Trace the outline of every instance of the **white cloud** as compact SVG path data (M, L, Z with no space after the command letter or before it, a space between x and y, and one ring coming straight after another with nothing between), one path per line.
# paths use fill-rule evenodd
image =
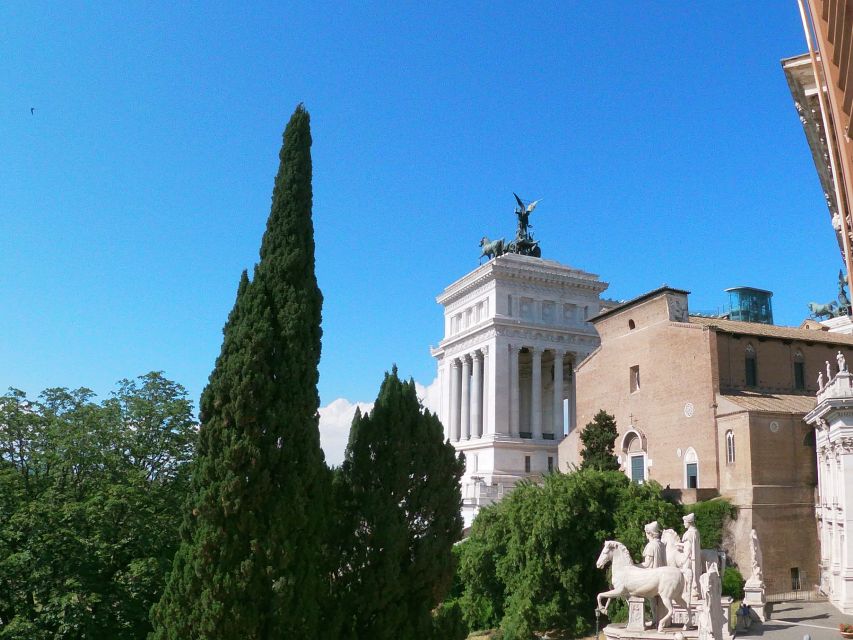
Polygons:
M321 444L324 451L327 464L331 466L337 466L342 463L349 435L350 427L357 406L363 413L368 412L372 409L372 403L358 402L353 403L343 398L338 398L326 406L319 408L319 424Z
M321 444L324 451L327 464L331 466L337 466L342 463L349 436L350 427L357 406L363 414L372 410L373 404L365 402L352 402L344 398L338 398L327 405L319 408L319 424ZM437 377L428 386L415 382L416 392L424 407L435 413L439 411L440 391Z
M427 387L415 381L416 392L422 404L433 413L439 413L440 403L440 389L438 377L436 377Z

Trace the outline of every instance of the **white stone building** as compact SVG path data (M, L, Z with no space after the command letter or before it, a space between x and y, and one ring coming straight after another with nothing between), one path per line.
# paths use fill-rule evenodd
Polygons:
M818 495L816 510L820 548L820 587L834 605L844 613L853 613L853 536L846 534L853 529L853 378L847 369L845 361L840 357L838 371L834 376L829 375L824 387L821 373L821 389L817 395L817 407L805 416L805 421L815 426L818 476ZM831 374L831 365L827 362L827 374Z
M600 295L608 286L595 275L548 260L508 253L485 263L446 288L436 301L444 306L444 338L432 352L437 361L441 392L440 416L448 439L466 456L466 469L462 480L463 514L467 527L481 507L499 499L522 478L537 477L557 468L557 447L567 430L573 428L574 404L574 366L595 349L599 342L596 332L586 320L599 312Z

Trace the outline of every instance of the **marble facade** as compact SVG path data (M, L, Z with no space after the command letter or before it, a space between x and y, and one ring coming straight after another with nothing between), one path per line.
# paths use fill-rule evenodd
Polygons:
M838 370L833 374L833 364L826 362L830 374L817 393L817 407L805 416L805 421L814 426L818 474L818 496L816 512L820 545L820 588L828 597L831 603L844 613L853 614L853 536L846 535L853 527L853 379L842 356L838 356Z
M462 480L463 513L467 527L481 506L497 501L522 478L540 476L557 468L557 446L567 431L573 427L575 395L574 366L598 346L598 336L587 320L599 312L599 295L607 286L598 276L548 260L508 253L489 261L447 287L436 299L444 308L444 339L431 351L437 362L441 402L439 414L448 439L466 458L466 470Z

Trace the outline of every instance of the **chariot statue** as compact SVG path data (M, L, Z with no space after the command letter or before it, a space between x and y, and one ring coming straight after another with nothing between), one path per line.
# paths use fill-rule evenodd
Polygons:
M515 214L517 218L517 228L515 238L507 243L504 238L492 240L485 236L480 241L481 252L480 258L492 259L508 253L537 257L541 257L541 250L538 242L534 239L530 230L533 226L529 221L530 215L541 200L536 200L525 205L523 201L517 194L513 193L517 203Z

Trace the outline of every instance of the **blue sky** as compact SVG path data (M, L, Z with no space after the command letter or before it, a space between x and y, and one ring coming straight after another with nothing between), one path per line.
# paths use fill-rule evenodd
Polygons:
M312 115L317 273L325 298L320 400L372 401L384 371L396 361L402 373L428 385L435 373L428 346L441 340L442 314L434 295L477 264L479 238L513 235L513 191L541 202L531 219L545 257L599 274L610 283L609 297L626 299L665 283L692 290L691 309L711 309L725 303L724 288L742 284L772 289L777 323L800 324L810 300L830 301L841 263L814 168L778 61L806 49L796 2L326 3L0 3L0 349L0 387L16 386L33 393L50 386L87 386L105 395L118 379L162 369L197 398L211 370L241 270L254 264L267 215L282 129L296 104L303 101Z

